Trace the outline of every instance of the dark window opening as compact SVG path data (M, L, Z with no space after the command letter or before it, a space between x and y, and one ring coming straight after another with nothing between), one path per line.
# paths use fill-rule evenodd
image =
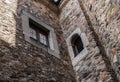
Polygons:
M53 4L54 3L55 5L59 5L59 4L61 0L51 0Z
M74 57L75 57L84 49L82 41L79 35L76 34L76 36L75 34L71 40L72 47L74 52Z
M90 3L89 8L90 12L92 9L92 5Z
M48 47L49 47L49 39L48 41L49 30L46 29L42 26L36 22L31 19L29 19L30 33L30 38L35 40L36 42L40 43L45 46Z

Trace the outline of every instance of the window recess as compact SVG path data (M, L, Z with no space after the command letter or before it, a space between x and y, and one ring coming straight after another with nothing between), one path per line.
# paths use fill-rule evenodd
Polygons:
M53 28L43 22L39 19L28 13L24 11L23 10L22 17L22 21L23 33L25 38L26 39L24 40L28 42L34 46L39 47L37 48L41 48L50 54L58 58L60 58L59 53L60 53L59 50L57 41L55 32Z
M33 21L34 20L29 19L30 33L30 38L36 40L36 42L37 42L47 47L49 47L49 39L48 41L49 30L46 29L42 26Z

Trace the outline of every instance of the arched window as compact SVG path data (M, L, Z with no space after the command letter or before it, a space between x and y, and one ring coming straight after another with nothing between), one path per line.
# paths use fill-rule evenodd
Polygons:
M87 47L89 44L89 42L85 33L83 32L81 32L80 28L77 28L72 32L71 33L67 38L66 40L67 44L70 57L72 61L72 65L76 67L77 63L81 61L80 60L84 58L84 56L85 58L88 53ZM76 68L75 68L76 70L78 69Z
M75 57L84 49L83 44L81 38L78 34L76 34L72 36L71 41L72 49L73 47L74 57Z

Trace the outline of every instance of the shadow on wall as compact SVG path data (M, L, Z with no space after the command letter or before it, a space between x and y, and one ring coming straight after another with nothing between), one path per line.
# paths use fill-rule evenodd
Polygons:
M25 42L22 28L21 17L21 12L23 8L22 8L21 4L25 4L25 0L2 0L1 2L0 0L0 4L3 4L1 5L0 6L0 12L3 12L1 13L0 14L1 18L0 23L0 82L13 82L13 81L17 82L21 81L21 82L25 81L24 82L32 81L37 82L38 79L40 82L44 82L45 81L47 77L45 77L46 75L46 73L42 71L45 64L43 64L43 62L45 58L45 57L43 54L48 54L43 51L34 47L28 43L26 42ZM48 63L48 65L50 64L49 60L45 62L44 63ZM30 6L29 0L27 6L25 7ZM43 78L42 76L39 76L43 74ZM41 54L39 54L40 52ZM46 68L47 70L47 67ZM40 77L37 77L38 76Z
M51 57L48 53L41 49L39 49L30 44L24 40L23 30L22 29L21 13L25 8L29 8L25 10L27 11L31 11L28 9L32 8L31 9L35 6L32 7L32 5L30 2L31 0L1 0L0 3L1 4L0 7L0 82L26 82L30 81L35 82L70 82L70 78L73 77L73 71L70 75L70 70L73 70L66 65L63 65L59 60L54 57ZM27 1L27 3L25 2Z
M48 77L42 77L38 75L42 74L46 76L46 75L43 71L42 73L42 69L44 66L43 61L45 61L41 59L45 59L45 56L42 54L48 54L41 50L37 51L39 50L28 43L24 41L24 37L22 29L21 16L21 8L22 10L21 4L25 3L24 2L24 0L2 0L1 2L0 0L0 4L3 4L1 5L0 6L0 12L3 12L1 13L0 14L1 18L0 23L0 82L13 82L13 81L17 82L21 81L21 82L25 81L24 82L32 81L37 82L38 78L40 82L46 81L44 80ZM44 62L44 63L48 63L48 65L50 64L48 59L48 62ZM41 56L40 54L38 55L39 52L41 52ZM33 57L34 55L34 59ZM37 77L38 76L40 77Z
M31 59L33 59L29 56L27 55L30 53L29 50L30 46L26 47L26 50L25 48L25 44L27 45L27 42L26 44L23 38L23 35L21 25L20 11L19 10L18 5L20 2L16 0L1 0L0 3L1 4L0 7L0 82L7 82L20 81L27 80L27 78L24 78L28 76L28 75L32 75L31 73L32 71L34 74L35 71L36 70L32 69L33 65L29 65L33 62ZM24 51L28 51L27 53ZM33 73L33 77L34 75ZM29 61L29 64L28 63ZM28 67L30 68L27 68ZM26 70L28 71L25 71ZM20 79L21 78L23 79Z

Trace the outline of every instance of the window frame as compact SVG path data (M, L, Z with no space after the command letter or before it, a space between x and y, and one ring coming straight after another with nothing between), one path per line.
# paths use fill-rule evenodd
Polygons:
M49 30L45 29L43 29L45 30L41 29L45 27L40 28L40 27L39 23L38 25L36 21L34 24L34 20L30 19L29 18L29 23L30 29L34 30L36 33L36 39L35 40L39 43L45 46L45 47L49 47L49 39L48 41ZM43 41L43 43L39 40L41 40L40 35L40 34L44 36L45 36L46 40L46 44L45 45ZM31 37L29 37L32 39L35 39Z
M79 27L77 28L67 37L66 41L68 48L69 53L72 63L73 67L74 66L81 60L85 57L86 57L86 56L88 53L87 47L89 44L89 42L87 38L85 33L82 33ZM75 57L74 56L73 47L72 49L71 38L76 34L78 34L80 37L83 43L83 45L84 49Z
M60 59L60 55L58 54L60 54L57 41L56 35L54 29L40 20L41 19L37 17L37 18L29 13L28 13L25 11L23 11L21 16L22 18L22 24L23 32L25 40L26 41L35 46L44 50L50 54ZM30 30L29 19L31 19L43 27L43 29L45 29L49 30L48 38L49 42L49 47L45 47L45 46L39 43L32 39L30 39L31 34L30 36Z

